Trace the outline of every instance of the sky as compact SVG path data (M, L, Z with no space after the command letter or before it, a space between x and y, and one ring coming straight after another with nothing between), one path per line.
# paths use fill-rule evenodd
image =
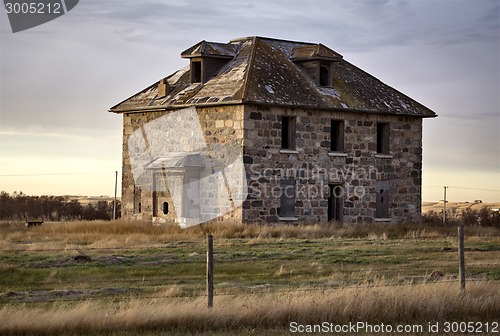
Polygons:
M115 171L121 172L122 116L107 112L109 108L153 83L187 65L188 61L180 58L180 53L201 40L227 42L238 37L257 36L321 43L342 54L345 59L438 113L438 118L424 120L423 161L423 201L443 200L443 186L449 186L447 198L451 201L500 201L500 2L496 0L360 0L248 0L243 2L212 0L199 1L193 0L160 1L156 0L80 0L79 4L68 13L43 25L13 34L4 8L0 8L0 190L37 195L114 195Z

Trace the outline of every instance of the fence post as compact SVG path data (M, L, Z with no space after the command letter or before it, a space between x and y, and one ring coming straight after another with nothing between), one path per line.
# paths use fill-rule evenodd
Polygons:
M443 225L446 225L446 219L447 221L446 214L447 209L446 211L447 195L447 186L444 186L444 191L443 208Z
M118 171L115 171L115 188L114 193L113 210L113 220L116 220L117 204L117 187Z
M208 234L207 239L208 246L207 251L207 291L208 301L207 305L209 309L213 307L213 295L214 291L213 276L214 272L213 271L213 236Z
M459 243L459 274L461 287L461 291L464 292L465 290L465 283L466 279L465 274L465 266L464 245L464 227L465 226L461 225L458 227Z

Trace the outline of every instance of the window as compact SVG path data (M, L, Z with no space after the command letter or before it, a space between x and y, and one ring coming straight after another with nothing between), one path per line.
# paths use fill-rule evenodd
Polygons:
M163 214L166 215L169 213L169 203L167 202L163 202L162 209Z
M280 211L279 213L280 217L291 218L295 216L295 206L296 186L295 179L291 178L281 180L281 186L280 207Z
M331 120L331 149L329 149L333 152L343 152L344 150L344 121L342 120Z
M320 86L331 86L331 80L330 63L320 63L319 83Z
M382 154L390 154L389 145L389 133L390 135L389 123L377 123L377 153Z
M296 118L292 117L283 116L282 119L282 125L281 144L281 148L284 149L295 150L295 119Z
M141 189L139 186L135 186L134 189L134 213L141 213L142 209L141 208Z
M202 71L201 61L191 61L191 82L194 83L201 83L202 81Z

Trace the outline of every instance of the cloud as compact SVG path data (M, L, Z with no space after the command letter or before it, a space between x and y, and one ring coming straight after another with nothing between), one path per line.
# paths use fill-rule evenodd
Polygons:
M415 41L440 46L468 43L481 41L498 43L500 39L500 11L497 2L485 1L481 0L473 2L460 0L454 2L452 7L446 1L438 2L422 2L419 9L422 13L425 12L429 13L429 17L423 20L422 28L416 37Z
M36 152L49 156L79 153L86 158L112 156L120 157L121 117L107 112L109 107L187 64L180 56L180 52L203 39L223 42L239 37L256 35L322 43L341 53L348 60L432 108L441 116L437 120L427 120L424 135L433 141L423 151L434 160L446 158L446 152L459 142L464 152L472 152L478 147L490 152L473 157L475 161L497 149L491 145L498 121L500 80L499 76L500 8L497 0L456 1L338 0L250 0L242 2L182 0L172 1L148 0L85 0L67 14L56 20L25 32L12 34L5 12L1 10L0 91L0 127L9 142L9 153L33 157ZM452 164L476 169L468 155L454 155ZM446 129L447 143L435 137L443 134L442 127L458 120L460 128ZM494 169L492 161L485 156L486 169ZM99 154L93 154L88 145L99 149ZM469 132L471 120L478 131ZM110 134L116 135L116 139L103 138ZM100 139L87 141L79 136ZM442 164L449 165L451 161L445 159Z

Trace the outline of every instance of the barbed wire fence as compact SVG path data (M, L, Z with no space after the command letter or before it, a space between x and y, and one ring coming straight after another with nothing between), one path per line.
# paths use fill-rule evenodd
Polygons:
M203 286L205 279L205 274L181 276L177 278L173 277L151 277L112 279L111 283L140 284L140 286L130 288L132 293L136 292L138 297L146 299L183 298L205 297L211 294L203 292ZM336 285L309 285L305 288L282 284L274 284L267 286L252 286L248 285L246 293L280 293L321 291L339 288L343 289L356 288L360 286L369 287L392 287L431 284L423 277L416 277L412 281L403 283L378 284L360 283L344 283ZM26 299L20 301L26 303L46 303L63 301L78 302L83 298L88 299L120 295L124 293L113 291L101 292L101 286L110 284L110 280L104 279L89 279L85 282L90 285L88 289L60 290L61 295L57 298L39 298L30 301L28 292ZM158 290L165 288L171 283L178 283L183 281L193 281L199 284L194 292L187 294L171 295L167 297L157 294ZM0 178L55 176L104 174L108 174L116 181L117 175L115 171L97 171L95 172L51 173L29 174L2 174ZM455 190L467 190L491 193L500 199L500 189L474 188L463 186L425 186L421 188L443 188L443 213L446 214L447 192ZM221 291L217 284L222 281L226 281L232 277L214 274L216 281L215 286L215 296L234 296L241 295L241 292L235 293ZM85 247L85 251L94 252L106 251L117 254L127 251L137 251L140 247L114 248L99 248ZM2 249L2 253L28 252L30 253L45 252L67 253L67 249L33 249L28 251L24 249ZM17 301L23 294L15 290L0 295L0 305ZM45 279L31 291L43 290L45 288L51 288L60 284L60 280L49 281ZM258 262L253 258L234 258L230 261L235 263ZM172 260L168 263L200 264L200 260ZM455 279L440 279L439 282L459 283L461 279L458 275ZM466 281L474 282L493 281L488 279L470 278ZM295 271L293 275L308 275L308 271ZM267 259L268 261L281 262L281 259ZM482 266L498 266L498 264L484 265ZM4 283L6 287L14 284ZM267 273L257 274L264 277ZM216 249L224 245L217 244ZM63 293L67 291L67 296Z
M2 281L2 286L11 290L0 294L0 305L13 303L38 304L57 302L80 302L84 300L114 300L118 297L132 299L192 299L205 297L210 301L210 293L205 291L205 276L201 271L197 274L191 274L171 276L151 276L148 270L148 275L119 278L113 277L108 279L96 278L86 278L84 286L78 281L62 281L56 277L33 282L34 286L28 290L24 289L15 289L17 282ZM461 280L459 276L441 276L437 279L433 279L427 274L417 275L407 278L402 282L380 283L371 279L353 279L332 284L310 283L302 283L298 280L291 283L276 281L269 272L252 273L251 277L247 274L241 274L236 277L229 274L219 274L215 271L215 296L237 296L255 294L293 293L304 292L311 292L335 290L346 290L356 288L375 288L430 285L438 282L456 284L458 289ZM167 256L179 246L146 247L142 246L131 246L120 248L110 248L82 247L88 257L87 262L93 262L105 268L107 266L99 256L103 251L107 255L118 256L127 252L146 253L153 249L160 255ZM228 263L241 264L251 262L260 262L264 261L279 264L284 259L264 255L258 260L253 257L223 257L220 253L215 262L215 270L221 265ZM202 268L204 264L204 254L197 253L193 256L164 260L151 266L159 269L175 264L198 264ZM2 249L2 252L15 254L23 252L29 254L45 253L62 255L71 254L72 248L53 248L49 249ZM60 267L74 267L75 271L82 264L67 262L61 264L31 265L56 270ZM176 294L162 294L162 292L177 284L184 284L189 287L189 291ZM311 276L310 269L299 270L293 270L292 276L299 279L303 276ZM473 277L468 277L467 282L500 282L493 279ZM239 285L232 291L222 285L228 282L237 280ZM499 268L500 263L486 263L482 262L481 267ZM261 278L269 278L268 282L256 284L251 279L256 277ZM215 247L215 251L223 247L234 247L233 244L218 243ZM126 257L117 265L125 267L129 261ZM456 263L451 260L450 265L458 264L458 257ZM134 267L132 262L128 267Z

